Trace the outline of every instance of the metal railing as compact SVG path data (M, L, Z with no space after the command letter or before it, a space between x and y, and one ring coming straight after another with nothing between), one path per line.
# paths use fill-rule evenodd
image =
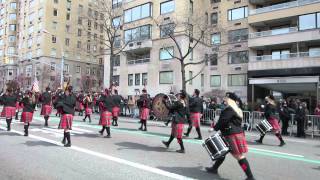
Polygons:
M258 32L250 33L249 36L250 39L254 38L265 37L278 35L287 34L291 33L298 32L298 27L287 27L289 28L284 28L271 30Z
M252 15L264 13L278 10L291 8L311 4L320 2L320 0L299 0L295 1L289 2L278 4L273 5L261 8L255 9L250 10L249 14Z
M139 64L148 63L150 62L150 58L144 58L142 59L128 60L127 63L129 65Z
M320 57L320 51L315 51L311 52L307 52L291 53L281 54L273 55L255 56L251 56L250 59L252 61L264 61L281 60L287 60L299 58L305 58Z

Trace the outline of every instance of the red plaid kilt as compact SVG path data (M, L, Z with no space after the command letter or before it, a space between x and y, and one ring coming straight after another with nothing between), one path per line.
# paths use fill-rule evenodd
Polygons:
M99 125L110 127L111 123L112 113L108 111L105 111L101 113L100 118Z
M118 107L113 107L112 110L112 116L114 117L118 117L120 112L120 108Z
M279 123L278 119L274 117L270 117L267 121L269 122L272 127L274 132L276 132L276 133L280 131L281 128Z
M197 128L198 127L200 127L200 121L202 114L198 112L196 113L190 113L190 119L193 124L193 126Z
M233 134L225 137L225 138L231 149L231 154L235 155L235 156L243 154L248 152L248 146L245 137L244 133L239 133L237 134Z
M14 117L15 117L16 109L16 107L4 107L4 117L8 118L6 119L10 119Z
M79 103L79 109L82 111L84 108L84 104L83 103Z
M57 107L57 114L62 114L63 110L63 109L59 107L58 109Z
M21 122L28 123L32 122L33 117L33 113L31 112L22 112L21 117Z
M142 108L140 111L140 119L143 120L147 120L149 115L150 109L146 108Z
M184 124L181 123L181 124L172 123L171 126L172 130L171 128L171 134L173 135L178 139L182 139L184 127Z
M16 111L20 111L18 110L23 109L23 104L19 105L19 102L16 102Z
M52 111L52 107L49 105L42 105L41 114L42 115L46 116L50 116L50 115Z
M71 114L63 114L61 117L59 125L59 127L57 128L62 129L70 129L71 131L72 127L73 115Z
M91 115L92 113L92 109L90 108L85 108L85 115Z

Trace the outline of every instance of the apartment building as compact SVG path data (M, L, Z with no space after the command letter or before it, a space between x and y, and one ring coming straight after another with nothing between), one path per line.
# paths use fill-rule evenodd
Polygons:
M200 75L187 83L186 88L188 93L192 93L194 87L200 89L204 94L213 91L236 91L246 102L247 96L247 85L248 51L247 43L248 35L248 26L247 22L248 10L248 1L230 1L208 0L204 1L186 0L182 1L176 0L113 0L114 8L122 8L122 14L119 15L122 26L122 32L118 35L126 41L130 36L128 45L124 48L124 52L116 58L114 70L114 81L119 82L120 92L124 95L132 95L137 93L145 86L151 95L155 95L158 93L169 93L169 90L178 91L182 88L181 71L179 61L171 56L173 54L178 54L179 50L171 38L163 37L161 27L165 26L167 20L182 21L186 19L198 19L194 21L189 21L196 34L196 27L200 21L205 23L207 28L203 43L193 49L192 53L188 55L186 62L198 62L204 59L208 60L204 67L202 65L190 66L185 70L186 80L198 74ZM188 46L182 46L188 43L189 36L178 35L182 53L188 51ZM109 57L105 57L105 84L108 85L109 79L108 75ZM130 33L141 30L141 34L148 34L142 37L134 36L136 38L131 39ZM159 29L158 23L154 23L159 20L164 23ZM172 53L168 53L168 46ZM177 28L173 31L180 32Z
M39 82L40 88L43 89L49 85L52 87L56 87L60 86L60 81L69 81L78 90L84 89L101 90L102 86L103 68L103 60L101 56L103 53L103 47L98 40L103 35L103 31L101 27L102 21L101 16L91 8L91 1L84 0L8 0L1 3L1 27L0 32L5 32L0 37L0 42L3 41L1 61L1 69L4 77L2 85L10 80L17 80L24 89L30 88L36 77ZM61 79L61 74L63 68L63 78ZM14 17L11 13L15 13ZM15 41L13 43L7 41ZM64 61L62 69L62 61Z
M249 86L248 96L249 100L254 102L258 99L271 92L276 92L275 94L285 98L290 97L302 99L308 103L308 107L314 107L319 99L320 52L320 0L314 0L274 1L266 0L251 0L248 21L250 32L248 44L250 57L250 60L248 68Z

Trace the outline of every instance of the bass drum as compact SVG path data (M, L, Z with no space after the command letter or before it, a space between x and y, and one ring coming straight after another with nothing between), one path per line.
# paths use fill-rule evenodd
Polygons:
M160 119L167 118L169 114L169 111L163 102L164 97L167 96L170 103L174 103L172 102L177 101L177 99L175 95L167 94L159 93L161 94L156 95L153 100L152 103L152 109L153 113L156 117Z

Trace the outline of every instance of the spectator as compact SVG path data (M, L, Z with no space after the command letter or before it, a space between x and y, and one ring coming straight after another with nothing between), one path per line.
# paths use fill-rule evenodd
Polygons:
M287 131L289 124L290 119L291 115L290 117L290 112L288 107L286 101L285 101L281 104L279 112L280 119L282 123L282 132L281 130L282 135L288 135L288 131Z
M128 104L129 112L129 113L132 117L134 113L135 102L135 98L133 96L129 96Z
M316 124L319 131L320 129L320 102L315 109L314 112L314 113L317 117L316 120L317 120Z
M297 121L297 133L296 137L305 137L305 133L304 128L306 112L302 104L302 103L299 102L298 107L296 110L295 120Z

